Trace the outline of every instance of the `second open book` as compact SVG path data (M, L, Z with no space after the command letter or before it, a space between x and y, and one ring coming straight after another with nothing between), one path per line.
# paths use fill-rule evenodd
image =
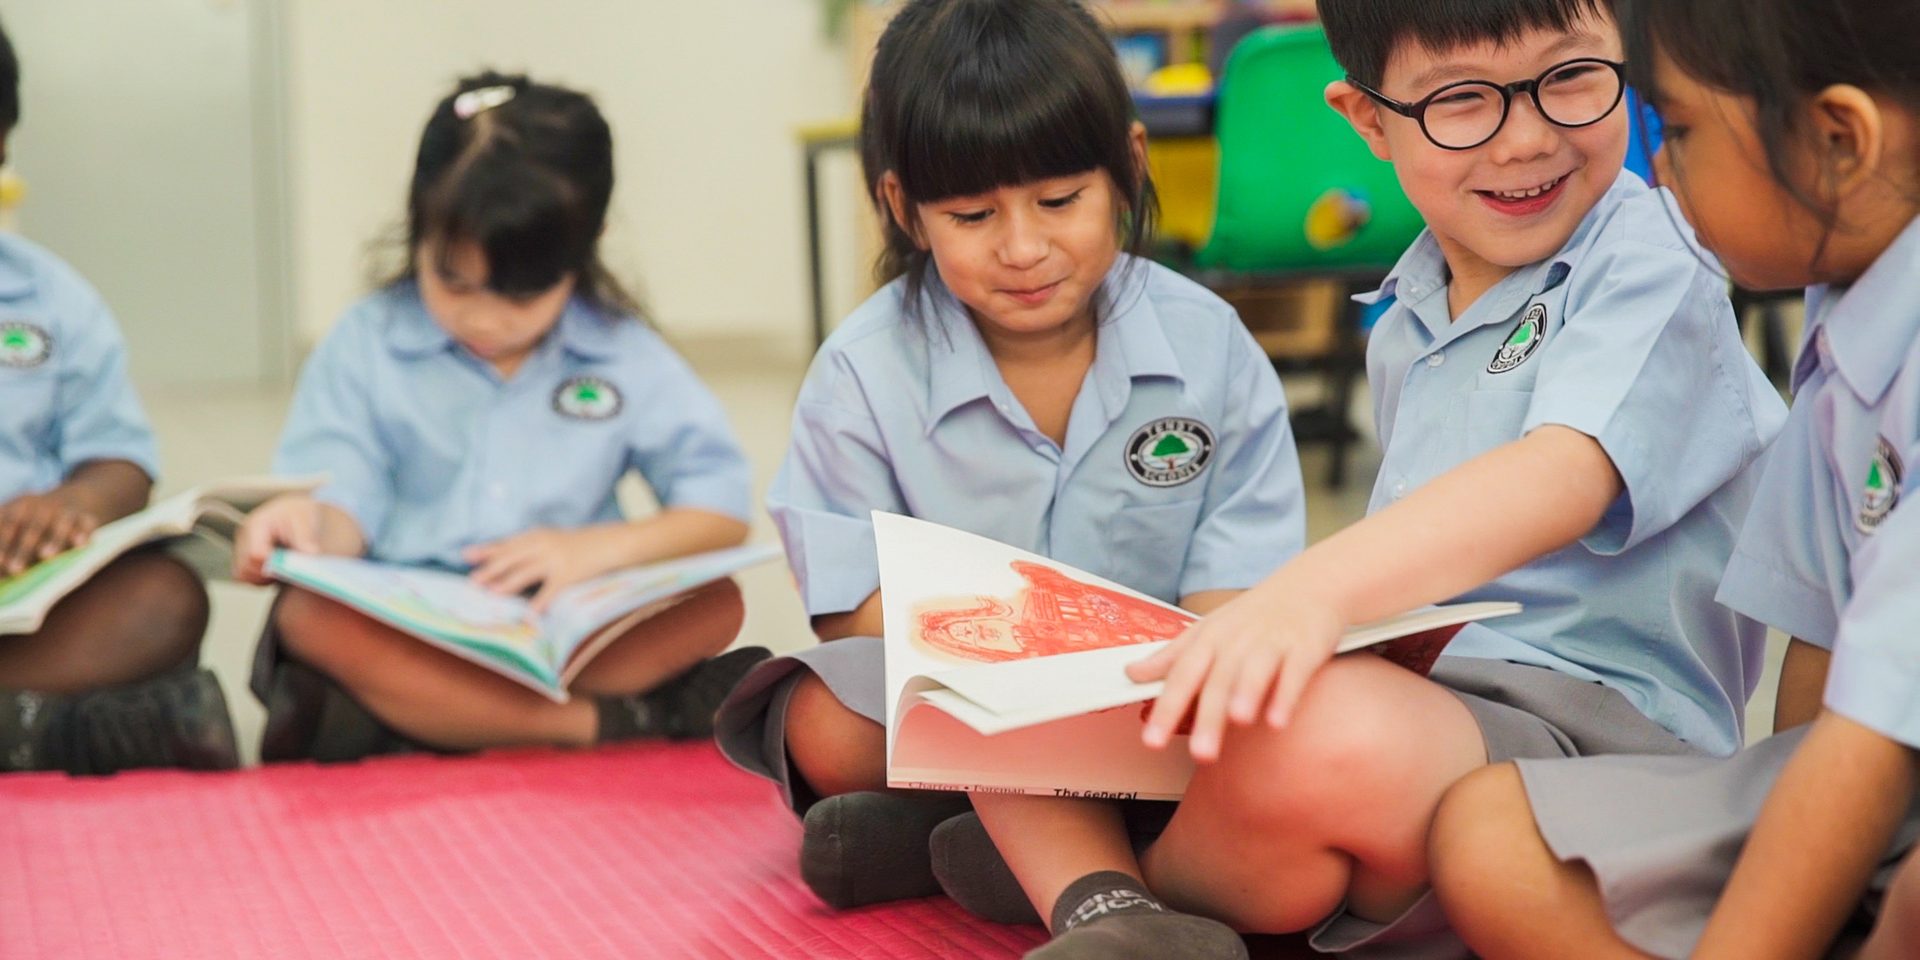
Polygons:
M1184 735L1162 750L1150 750L1140 741L1145 712L1162 685L1134 683L1124 673L1125 666L1150 654L1196 619L1192 614L1095 576L988 539L925 521L875 511L874 516L884 607L887 707L888 780L890 787L1150 799L1178 799L1193 771ZM1377 651L1424 675L1451 634L1443 628L1520 611L1516 603L1475 603L1429 608L1350 630L1337 649L1342 653L1395 640Z

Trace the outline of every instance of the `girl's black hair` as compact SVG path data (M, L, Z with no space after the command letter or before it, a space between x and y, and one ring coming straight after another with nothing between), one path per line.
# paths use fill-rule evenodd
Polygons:
M451 242L474 242L485 253L489 289L505 296L530 296L547 290L572 274L578 295L606 310L637 315L637 302L599 261L598 247L614 182L612 143L608 125L589 96L575 91L489 70L460 80L455 90L438 103L423 130L407 201L405 265L389 282L414 279L422 266L416 262L423 241L436 240L444 254Z
M1807 191L1789 171L1796 145L1805 142L1804 107L1807 98L1834 84L1848 84L1890 97L1920 114L1920 1L1904 0L1618 0L1629 81L1657 105L1664 99L1656 83L1655 63L1663 54L1682 72L1705 85L1754 102L1756 127L1772 177L1831 231L1837 212Z
M916 317L931 258L893 217L879 187L883 176L892 171L900 181L910 219L917 205L988 192L996 188L1102 169L1112 178L1119 199L1124 250L1143 256L1152 238L1158 203L1150 177L1132 150L1133 103L1109 38L1078 0L910 0L896 15L879 40L864 101L860 146L867 187L877 206L886 241L875 272L882 283L904 276L906 315Z

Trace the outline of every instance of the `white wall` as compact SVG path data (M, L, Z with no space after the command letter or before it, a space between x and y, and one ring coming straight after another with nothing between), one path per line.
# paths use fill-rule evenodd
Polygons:
M651 308L657 323L675 337L747 336L798 349L808 317L803 193L795 125L847 115L854 99L843 54L823 33L817 0L287 0L293 259L299 331L310 344L365 287L368 242L398 225L419 130L433 104L461 74L489 65L593 93L613 127L618 172L605 259Z

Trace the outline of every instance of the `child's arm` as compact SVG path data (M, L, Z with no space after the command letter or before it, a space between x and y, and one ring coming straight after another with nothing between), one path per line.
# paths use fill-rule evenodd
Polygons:
M234 578L242 582L264 584L272 580L264 573L264 565L273 550L283 546L300 552L344 556L361 556L366 550L366 539L358 523L346 511L305 494L288 494L274 498L251 512L235 536Z
M1773 731L1777 733L1815 721L1821 710L1821 698L1825 685L1831 656L1830 651L1797 638L1791 638L1786 649L1777 690Z
M138 511L146 505L152 484L145 469L129 461L114 459L86 461L71 472L62 484L43 494L27 494L0 505L0 576L11 576L71 548L83 545L96 527Z
M1623 481L1598 441L1573 429L1550 424L1467 462L1387 508L1312 547L1271 576L1196 625L1156 655L1128 668L1135 681L1167 680L1144 732L1149 745L1163 746L1198 698L1190 749L1199 760L1216 759L1226 721L1253 723L1265 702L1267 722L1283 726L1308 679L1329 658L1345 628L1446 599L1575 542L1592 531L1623 490Z
M647 519L604 524L572 530L535 529L465 550L465 560L475 565L471 579L489 590L511 594L539 585L531 604L540 611L563 589L603 574L629 567L738 545L746 541L748 524L733 517L697 508L668 508Z
M1836 713L1823 711L1782 772L1766 802L1722 898L1717 905L1694 955L1697 960L1725 957L1752 960L1821 956L1855 908L1913 796L1916 776L1914 753L1907 746Z
M816 636L823 642L857 636L881 636L885 633L881 591L876 591L853 610L839 613L817 615L811 619Z

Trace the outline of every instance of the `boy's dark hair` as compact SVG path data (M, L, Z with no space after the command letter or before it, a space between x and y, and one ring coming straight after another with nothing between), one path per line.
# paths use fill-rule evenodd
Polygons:
M0 28L0 136L10 131L18 124L21 112L19 95L20 69L14 48L2 25Z
M916 317L931 258L893 218L879 188L883 175L892 171L901 182L909 219L918 204L983 193L999 187L1104 169L1113 181L1120 204L1124 250L1142 256L1151 240L1158 205L1151 179L1132 151L1133 103L1109 38L1078 0L912 0L897 13L879 40L864 103L859 142L869 195L877 202L886 242L875 271L881 283L904 276L906 315Z
M1831 231L1836 212L1802 189L1788 172L1795 145L1805 136L1803 105L1808 97L1833 84L1850 84L1893 99L1920 115L1920 3L1910 0L1699 0L1620 0L1621 29L1628 60L1628 80L1657 105L1663 97L1655 82L1655 64L1663 54L1684 73L1707 86L1753 101L1756 127L1773 178Z
M460 80L454 92L438 102L422 133L407 202L405 265L389 282L408 280L419 275L418 252L423 240L472 241L484 252L488 267L488 289L506 296L529 296L546 290L574 274L579 295L603 309L637 314L637 303L603 266L597 253L614 181L611 134L606 122L588 95L560 87L532 82L527 77L488 71ZM511 90L510 98L492 88ZM482 91L462 102L462 95Z
M1378 90L1389 59L1399 43L1410 40L1434 51L1486 41L1506 43L1531 30L1567 31L1584 19L1611 12L1615 0L1318 0L1319 12L1333 55L1348 75Z

